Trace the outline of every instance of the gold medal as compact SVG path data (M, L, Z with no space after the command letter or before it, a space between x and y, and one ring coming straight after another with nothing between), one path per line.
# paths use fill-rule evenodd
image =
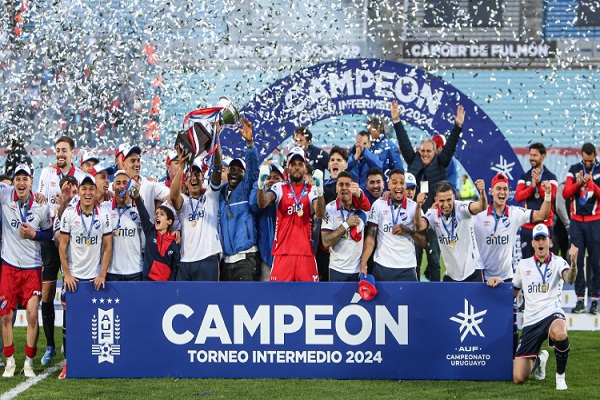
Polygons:
M451 240L449 244L451 248L454 248L456 246L456 242L455 240Z
M304 213L303 212L302 208L301 208L297 210L297 215L300 217L302 217Z
M85 242L86 246L90 246L91 244L91 239L89 238L87 238Z
M197 224L197 221L195 220L191 221L192 228L193 226L194 228Z
M120 234L120 229L117 229L113 232L114 236L119 236Z
M548 286L547 284L543 284L541 287L541 289L542 293L546 293L548 290Z
M230 211L229 210L227 214L229 218L233 218L234 216L232 212Z

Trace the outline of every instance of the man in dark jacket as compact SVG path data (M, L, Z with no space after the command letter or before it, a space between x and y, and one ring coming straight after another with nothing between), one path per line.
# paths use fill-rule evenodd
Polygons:
M306 127L299 127L294 132L294 136L293 136L296 146L303 148L306 155L308 164L314 169L318 169L324 172L328 168L329 156L327 152L320 148L313 145L312 140L313 136L310 130Z
M419 192L429 193L429 188L434 189L440 181L446 180L446 170L451 161L456 149L462 130L463 123L465 119L465 112L463 106L459 105L455 116L453 116L455 124L442 151L436 155L436 143L431 139L427 139L422 142L418 153L412 146L407 133L400 119L401 114L396 100L391 103L391 115L400 149L404 160L407 164L407 170L415 176ZM427 253L428 265L424 275L431 281L440 281L439 247L435 233L430 228L429 235L430 248ZM433 205L434 196L428 196L423 206L424 213Z

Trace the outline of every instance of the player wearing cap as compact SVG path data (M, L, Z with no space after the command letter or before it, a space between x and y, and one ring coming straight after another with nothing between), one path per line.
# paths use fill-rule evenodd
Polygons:
M387 200L379 199L375 201L368 216L365 242L362 252L360 268L361 273L367 274L367 261L375 250L373 276L380 281L419 281L416 272L415 242L426 248L426 234L415 229L414 222L417 207L417 203L405 197L405 175L403 171L395 169L389 172L388 185L391 197ZM399 258L398 254L405 255Z
M204 176L200 162L197 158L186 174L185 184L188 190L188 196L181 193L182 182L187 156L184 156L182 150L178 147L179 168L170 188L170 200L179 218L182 234L181 257L176 279L180 281L219 281L219 261L222 249L218 226L219 222L219 191L221 187L221 148L219 144L214 154L214 164L212 168L210 183L208 189L203 189ZM221 128L217 123L217 136Z
M114 168L104 163L99 163L89 170L89 174L93 176L95 179L97 187L96 197L95 200L97 205L101 205L105 201L109 200L113 197L113 193L109 192L110 182L110 176L114 174Z
M80 168L83 172L87 174L94 166L100 162L100 161L93 152L89 151L87 151L83 153L83 154L80 161Z
M542 207L538 210L531 210L516 206L507 205L509 193L509 182L506 176L500 173L492 179L490 188L491 200L486 212L479 213L473 217L473 223L476 241L484 268L484 279L488 280L491 276L500 277L505 282L511 282L513 277L512 255L519 229L524 223L542 222L548 217L551 205L551 185L547 182L542 183L545 195ZM515 306L513 325L513 348L515 352L518 342L517 317L517 310Z
M570 347L565 316L561 306L561 294L563 281L571 284L575 281L577 274L577 261L578 249L573 244L569 250L570 266L563 258L550 254L551 240L548 228L545 224L538 224L533 228L532 237L532 243L535 253L532 257L520 260L517 266L513 280L514 290L514 295L517 296L521 288L527 304L525 312L522 333L513 366L513 381L517 384L526 382L530 375L535 372L535 380L544 380L546 375L546 366L549 355L545 349L540 352L541 345L547 340L549 346L554 348L556 360L556 390L567 390L565 374ZM500 277L493 277L488 280L488 285L494 287L504 282Z
M318 281L319 277L314 254L314 249L312 241L312 214L321 220L324 216L325 206L323 194L323 172L317 169L313 172L312 179L305 183L305 175L307 171L307 163L303 148L295 147L289 153L287 157L287 173L290 180L274 184L271 189L265 192L264 188L269 175L269 169L264 166L260 169L257 198L257 203L260 208L264 208L274 202L277 207L277 214L276 227L272 253L274 258L270 281Z
M109 214L102 208L95 206L95 200L97 188L94 177L88 174L80 181L79 192L80 199L78 203L66 209L62 216L61 221L59 248L60 259L63 272L63 293L74 292L77 288L77 281L92 281L96 290L104 288L106 276L112 257L112 227ZM67 356L66 335L66 315L63 316L63 342L65 357ZM66 376L66 361L63 370L58 378L63 380ZM66 295L62 305L66 314Z
M338 174L336 185L338 195L337 199L327 204L321 229L322 243L330 251L329 272L329 281L358 281L358 275L363 244L363 235L366 219L366 213L354 205L353 198L352 183L355 183L352 174L347 171L343 171Z
M421 218L421 206L425 203L427 195L421 192L417 196L418 206L415 221L418 232L430 226L434 229L439 243L446 268L446 274L443 279L444 282L483 282L483 266L475 239L472 216L484 211L487 207L487 198L485 192L485 182L479 178L475 183L481 197L478 202L459 201L455 200L455 193L449 181L442 181L437 184L435 199L438 208L431 208Z
M13 335L13 315L20 302L26 309L27 329L25 350L26 358L23 370L26 377L34 377L33 360L36 354L39 329L38 320L39 299L41 295L42 258L41 253L41 241L52 241L52 224L48 205L37 203L31 190L33 183L33 173L28 166L21 164L16 167L13 179L13 186L1 186L0 191L0 198L2 213L2 265L0 283L0 315L2 319L2 335L4 343L3 351L6 358L6 367L2 377L13 377L15 370Z
M49 365L55 354L55 347L54 330L55 322L54 299L56 292L56 282L61 263L56 245L52 242L42 242L42 249L43 270L42 301L41 307L43 328L47 343L46 351L41 360L42 365ZM56 164L45 168L41 171L40 179L37 192L41 193L49 202L51 217L55 219L60 200L61 190L60 181L65 176L74 176L78 182L83 178L84 173L73 165L72 160L75 144L71 137L62 136L55 142Z
M127 186L130 178L124 170L120 170L115 173L113 183L113 187L115 191L114 199L103 202L102 206L110 216L113 233L113 248L112 259L106 275L106 281L142 281L142 245L141 236L142 226L139 211L132 203Z
M250 206L252 211L257 216L257 244L261 261L261 272L260 281L269 281L273 262L273 257L271 253L274 239L277 207L275 203L273 203L263 209L259 208L257 202L258 182L254 183L249 199ZM268 161L263 164L269 167L270 172L265 184L265 189L269 190L274 184L285 180L285 170L279 165Z
M501 277L505 282L510 282L513 276L512 261L512 254L519 228L526 223L543 223L549 215L551 204L551 186L549 182L542 182L541 186L544 192L544 200L539 210L533 210L520 207L507 205L509 190L509 182L507 177L500 173L491 180L491 201L486 211L473 216L473 224L479 252L484 266L484 279L488 279L493 276Z
M167 172L165 176L158 181L162 183L167 187L170 188L172 180L175 176L179 167L179 160L177 152L174 150L169 150L167 156L165 163L166 163L166 168Z
M246 118L241 118L240 123L240 133L246 141L245 160L238 158L233 159L230 163L226 182L220 190L219 202L220 214L220 224L224 259L223 262L221 280L234 281L246 281L259 280L260 274L256 260L257 244L257 237L255 217L252 213L250 208L249 199L253 184L257 181L259 172L258 159L258 153L254 145L251 124Z

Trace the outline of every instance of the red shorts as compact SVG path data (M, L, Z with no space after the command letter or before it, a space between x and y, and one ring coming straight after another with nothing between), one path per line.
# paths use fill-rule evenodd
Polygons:
M299 282L318 282L319 278L316 261L314 256L294 255L279 255L274 257L272 270L271 272L270 281L285 282L290 282L294 281Z
M11 310L15 311L19 302L25 307L32 296L41 296L42 276L42 268L30 269L23 269L14 267L3 262L2 267L0 281L0 316L9 314Z

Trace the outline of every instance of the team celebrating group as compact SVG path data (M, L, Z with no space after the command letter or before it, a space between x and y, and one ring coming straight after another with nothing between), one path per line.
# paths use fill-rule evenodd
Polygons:
M530 146L531 169L519 179L515 197L522 207L509 205L509 178L501 172L494 177L488 192L484 180L475 180L477 198L457 200L455 153L466 117L464 108L458 105L451 133L424 140L415 151L401 120L401 112L396 100L389 107L398 146L386 136L383 121L373 117L350 150L334 145L328 153L312 144L312 133L303 126L294 131L295 146L287 153L285 167L269 160L260 165L250 121L241 118L239 132L247 144L242 158L226 158L217 141L210 158L193 160L180 148L170 151L166 160L167 176L159 182L140 175L142 148L122 143L115 152L115 167L86 151L80 159L81 170L72 163L76 145L70 137L61 137L55 142L56 162L41 172L37 192L33 193L33 172L28 165L17 165L10 182L0 187L2 207L2 270L0 278L0 310L6 365L3 377L14 376L13 318L19 303L26 309L27 327L25 375L33 378L38 332L38 310L41 298L42 323L47 343L41 365L49 365L56 352L53 302L58 274L62 271L65 313L68 293L77 290L78 281L91 281L99 291L110 281L358 281L361 275L371 274L379 281L420 281L421 259L427 257L426 278L430 281L459 282L486 282L491 288L508 281L513 283L516 296L522 288L525 301L524 328L519 342L515 323L514 382L523 383L534 371L536 379L544 379L548 352L540 349L547 338L557 358L556 389L566 390L565 373L569 347L565 317L559 302L563 281L576 284L578 304L574 312L585 312L585 252L591 263L590 312L597 314L600 285L600 252L592 245L600 242L600 177L595 146L587 142L582 149L582 162L571 166L561 194L555 176L542 165L546 152L541 142ZM569 248L561 253L568 261L552 253L554 206L558 196L570 201ZM513 251L519 230L522 243L522 259L513 271ZM222 127L217 121L212 127L217 138ZM66 327L63 323L63 350L66 356ZM445 264L445 276L440 276L440 256ZM66 362L59 378L66 377Z

